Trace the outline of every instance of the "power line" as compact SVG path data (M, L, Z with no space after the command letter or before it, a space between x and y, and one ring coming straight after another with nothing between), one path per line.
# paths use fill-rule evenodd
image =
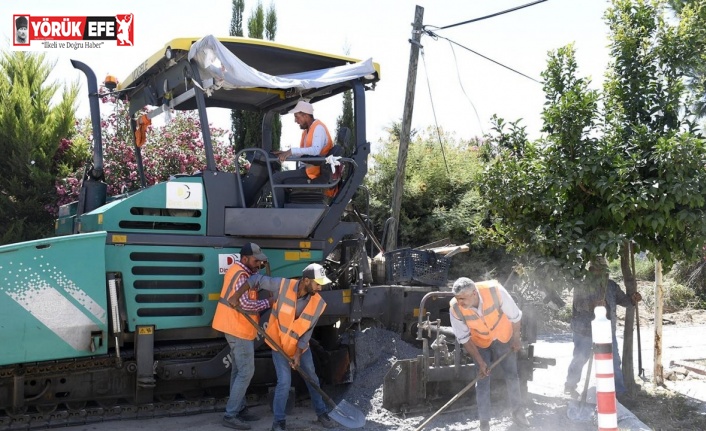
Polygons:
M454 58L454 62L456 67L457 77L458 81L463 93L471 105L473 109L475 114L481 131L481 135L485 135L485 134L480 117L474 103L472 101L466 92L461 79L459 67L454 48L453 49L453 44L450 43L450 47Z
M429 30L424 30L425 33L433 38L439 38L444 39L464 49L485 59L495 64L507 69L528 79L537 83L542 84L542 82L525 74L488 57L463 45L448 38L439 35ZM543 0L541 1L547 1Z
M473 19L454 24L449 25L441 27L435 27L439 30L442 30L458 26L464 25L470 23L479 21L494 17L511 12L532 6L546 1L548 0L538 0L536 1L499 12Z
M448 164L445 153L443 142L442 142L437 118L429 79L429 75L428 70L426 66L424 50L422 49L421 54L426 74L427 82L428 89L431 103L432 110L434 118L435 126L441 150L442 155L448 176L450 172Z

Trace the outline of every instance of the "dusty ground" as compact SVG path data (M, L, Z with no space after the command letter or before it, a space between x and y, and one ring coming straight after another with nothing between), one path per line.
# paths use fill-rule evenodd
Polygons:
M652 363L644 364L647 360L643 357L643 365L650 368L650 372L646 373L646 378L635 378L640 388L637 394L635 405L631 406L631 411L654 430L658 431L677 430L706 430L706 375L684 369L677 366L670 366L671 360L663 361L665 386L658 386L653 383ZM663 330L684 333L692 328L700 328L706 326L706 310L683 310L675 312L663 314ZM647 334L648 343L643 342L643 353L650 353L653 344L650 331L654 331L654 312L641 306L640 316L643 338ZM692 359L695 361L682 361L703 366L706 351L701 351L699 355L692 353L678 359ZM671 339L664 339L664 354L671 354L683 347L670 345ZM697 388L696 396L692 394L692 388ZM648 359L652 361L651 355Z
M670 365L671 358L682 359L691 359L687 363L700 366L706 371L706 351L687 354L685 358L677 353L690 341L675 341L673 335L663 338L664 355L670 359L663 362L665 383L662 387L653 383L653 359L652 354L654 335L654 309L647 307L645 303L640 303L639 313L642 337L643 361L643 367L648 369L645 375L634 378L639 388L635 395L635 401L629 409L642 421L654 430L706 430L706 375ZM663 312L662 320L663 330L678 334L686 333L689 328L706 327L706 310L687 310ZM555 319L548 319L543 322L543 330L548 333L559 333L570 331L568 323ZM618 337L622 338L625 309L618 307ZM654 283L640 283L638 287L643 296L650 295ZM637 346L635 346L634 360L636 361L634 367L637 371ZM570 294L566 293L564 298L569 305L571 301ZM633 335L636 344L636 334Z

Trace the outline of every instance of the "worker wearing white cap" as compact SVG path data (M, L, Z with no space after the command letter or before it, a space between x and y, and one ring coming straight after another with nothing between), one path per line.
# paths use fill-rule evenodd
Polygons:
M294 119L303 131L299 147L293 147L288 150L274 152L282 163L289 157L312 156L324 156L332 149L333 143L329 131L323 122L314 118L313 105L301 99L289 113L294 114ZM278 172L273 177L273 184L316 184L319 177L321 167L300 162L298 169ZM274 189L277 205L281 207L284 203L284 188L279 187Z

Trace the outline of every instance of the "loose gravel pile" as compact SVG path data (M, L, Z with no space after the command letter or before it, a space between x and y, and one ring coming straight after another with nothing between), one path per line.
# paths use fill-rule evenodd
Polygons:
M354 383L350 384L340 396L356 406L366 414L366 430L376 431L381 430L414 430L427 418L433 414L436 410L431 410L423 415L408 416L396 415L382 407L384 377L396 360L415 358L422 350L400 339L400 334L379 328L369 328L358 333L356 340L356 350L357 372ZM476 419L475 409L468 408L460 412L438 415L426 430L467 430L476 427L469 424L470 420ZM460 402L450 408L458 410Z

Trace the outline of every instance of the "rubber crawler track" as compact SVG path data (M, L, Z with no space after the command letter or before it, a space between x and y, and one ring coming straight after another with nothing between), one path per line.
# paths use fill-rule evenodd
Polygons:
M101 422L188 415L210 412L223 411L228 398L204 398L197 400L176 400L168 402L159 402L140 405L120 404L108 407L87 407L73 411L59 409L49 414L34 413L20 414L11 416L0 416L0 431L11 430L27 430L53 428L88 424Z

